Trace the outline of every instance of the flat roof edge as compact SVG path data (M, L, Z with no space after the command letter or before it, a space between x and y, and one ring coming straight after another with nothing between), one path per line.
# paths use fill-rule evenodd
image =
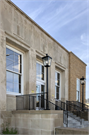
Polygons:
M69 53L70 52L57 41L49 34L41 27L33 20L24 12L16 5L10 0L6 0L6 3L7 1L10 5L11 4L19 11L29 20L33 23L41 30L49 37L53 40L63 49L67 52Z

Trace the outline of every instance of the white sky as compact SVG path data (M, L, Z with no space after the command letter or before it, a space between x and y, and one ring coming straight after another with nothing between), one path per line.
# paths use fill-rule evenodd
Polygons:
M13 2L30 17L39 25L46 31L62 45L69 51L72 51L76 55L83 61L87 64L86 73L86 98L89 98L89 0L10 0Z

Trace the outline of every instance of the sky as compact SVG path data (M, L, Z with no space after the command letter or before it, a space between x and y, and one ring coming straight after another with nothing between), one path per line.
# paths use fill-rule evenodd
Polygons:
M69 51L71 51L80 58L83 62L87 64L86 71L86 98L89 98L89 0L10 0L14 3L31 18L47 32L63 46Z

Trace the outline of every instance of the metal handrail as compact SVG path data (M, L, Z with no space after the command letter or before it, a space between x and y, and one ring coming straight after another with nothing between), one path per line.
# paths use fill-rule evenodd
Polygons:
M66 109L62 108L64 111L67 111L68 113L67 115L68 115L74 119L75 119L80 122L81 125L82 121L81 119L79 120L79 119L77 119L77 118L70 114L70 112L72 112L72 111L69 111L68 107L71 107L71 110L73 109L77 111L77 116L80 116L81 114L80 112L81 112L82 109L80 110L76 108L76 105L68 104L60 100L58 100L56 101L57 103L58 101L65 105ZM57 104L58 105L58 104ZM78 106L77 106L78 107ZM80 114L80 115L79 115ZM67 117L68 117L68 116Z
M21 95L17 95L16 97L17 111L20 107L19 106L21 103L22 101L22 111L24 109L31 110L29 109L34 109L34 111L36 106L34 106L35 100L36 100L36 96L39 95L38 97L42 100L46 101L47 105L48 104L54 105L52 106L51 107L55 106L54 107L59 110L63 110L63 116L64 118L64 113L67 117L67 127L68 125L68 115L73 118L77 120L78 122L79 120L81 124L81 120L77 119L71 115L70 116L69 107L72 111L73 108L73 110L77 110L78 112L77 113L81 112L81 109L78 108L82 108L76 105L68 104L60 100L57 100L57 102L60 102L60 105L53 103L50 101L49 101L40 95L46 96L44 95L48 93L46 92L42 92L44 93L37 93L29 94ZM33 102L31 107L30 102L30 101ZM22 99L18 98L20 97L24 97ZM18 104L19 100L20 102L18 106ZM39 101L41 104L40 100ZM45 109L44 106L43 108ZM26 97L27 95L27 99ZM79 114L78 115L79 117Z
M66 101L66 102L70 102L70 104L74 105L79 108L80 108L81 111L82 109L83 108L77 105L72 102L72 104L70 101Z
M62 108L58 106L50 101L49 101L46 99L42 99L40 100L44 100L54 105L55 106L56 106L62 110ZM41 96L38 97L43 98Z
M70 104L76 105L78 107L82 109L82 107L81 106L82 106L82 103L77 101L66 101L69 102ZM85 104L83 104L83 110L82 111L85 111L86 110L88 111L89 110L89 106ZM81 104L81 106L78 105L77 102L80 104ZM76 103L76 104L75 103ZM76 104L77 104L77 105Z

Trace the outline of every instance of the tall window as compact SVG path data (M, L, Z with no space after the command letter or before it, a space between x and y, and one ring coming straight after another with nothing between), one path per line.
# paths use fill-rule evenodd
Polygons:
M37 62L36 65L36 93L41 93L41 94L36 96L36 108L37 110L40 106L40 108L44 108L44 100L41 100L39 103L39 99L38 96L41 96L41 99L45 98L45 94L43 94L45 91L45 74L44 67L41 63Z
M55 97L56 99L60 99L60 73L56 72L55 73Z
M80 79L77 78L76 81L76 101L80 101Z
M6 50L6 88L7 92L20 93L21 93L22 89L21 90L22 76L22 54L15 50L9 47L7 47Z
M43 80L44 82L44 66L43 66L39 63L37 61L36 66L36 76L37 80Z

